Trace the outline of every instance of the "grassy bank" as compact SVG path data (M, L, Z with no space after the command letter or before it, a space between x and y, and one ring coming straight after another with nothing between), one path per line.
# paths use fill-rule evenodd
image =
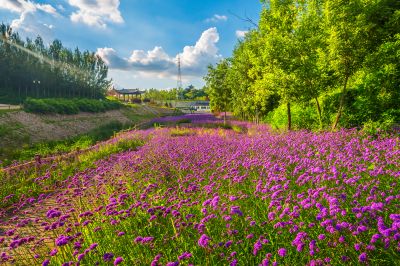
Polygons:
M5 172L0 169L0 184L2 189L0 191L0 199L9 196L7 200L3 200L0 204L0 208L7 208L18 202L22 196L32 197L36 197L41 194L52 192L48 190L48 188L55 185L72 176L76 173L80 171L88 170L97 166L95 162L108 157L113 154L136 148L144 144L144 139L130 138L126 138L124 139L117 139L114 141L110 141L101 145L96 149L85 152L69 160L56 160L51 164L45 164L41 166L27 169L24 171L19 171L16 175L8 176Z
M46 114L78 114L79 112L83 112L98 113L121 108L123 105L118 101L107 100L85 99L58 99L53 98L45 99L37 99L29 98L25 100L23 107L25 111L33 113Z
M110 112L93 114L89 113L84 113L76 115L31 114L19 111L7 112L0 116L0 162L0 166L6 166L12 164L14 161L19 162L31 160L38 154L44 157L51 155L68 152L79 149L84 149L100 141L108 139L113 136L114 133L160 116L168 115L168 109L163 109L146 106L125 106L118 110Z
M18 150L0 148L0 153L3 154L3 160L1 165L6 166L16 161L20 162L33 159L35 155L39 155L43 157L58 154L70 152L75 150L88 148L96 143L96 142L108 139L113 136L117 132L129 128L132 124L123 124L117 121L114 121L91 130L89 133L64 140L58 141L49 141L28 146ZM0 127L0 136L7 131L2 129L6 127Z

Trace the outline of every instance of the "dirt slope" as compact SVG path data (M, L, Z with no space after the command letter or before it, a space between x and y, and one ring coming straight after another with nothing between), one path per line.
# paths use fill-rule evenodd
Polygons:
M170 109L145 106L139 106L135 108L126 108L119 110L110 111L103 113L82 113L74 115L43 115L27 113L23 111L12 111L0 113L0 147L21 147L26 144L30 144L54 140L60 140L87 133L92 130L106 124L117 121L123 124L133 124L162 115L173 113Z

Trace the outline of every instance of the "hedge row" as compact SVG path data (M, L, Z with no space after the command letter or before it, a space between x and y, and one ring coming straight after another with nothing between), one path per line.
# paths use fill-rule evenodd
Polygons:
M89 112L94 113L105 112L105 111L118 109L123 105L117 101L106 100L84 99L63 99L59 98L39 99L27 98L24 103L24 109L26 112L46 114L56 113L59 114L76 114L80 112Z

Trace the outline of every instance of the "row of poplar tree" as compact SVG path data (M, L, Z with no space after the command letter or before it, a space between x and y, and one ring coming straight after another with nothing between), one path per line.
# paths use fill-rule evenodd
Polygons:
M244 119L265 120L279 120L283 117L288 128L329 128L362 126L367 123L394 124L399 123L400 115L400 1L396 0L264 0L259 22L237 43L231 58L224 59L215 66L209 66L209 71L205 77L212 108L219 111L230 111ZM293 125L292 116L297 116L297 122Z
M63 46L60 40L55 40L48 45L45 45L43 39L39 36L34 40L27 38L24 42L17 32L13 32L10 25L0 24L0 100L5 101L18 103L23 101L26 97L41 98L102 98L110 84L110 80L107 80L108 68L102 59L93 52L85 51L81 51L77 48L73 51Z
M205 88L198 89L192 85L190 85L184 89L182 88L174 88L167 90L162 90L151 88L153 89L146 90L145 97L151 100L169 101L172 100L208 100L208 96L205 90Z

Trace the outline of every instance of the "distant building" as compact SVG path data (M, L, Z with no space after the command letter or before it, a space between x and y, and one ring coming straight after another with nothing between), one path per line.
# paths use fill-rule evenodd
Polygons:
M197 112L211 112L210 105L209 101L196 101L191 104L191 107Z
M141 100L141 95L146 93L144 92L146 91L141 91L138 89L124 89L120 90L115 90L115 91L117 94L117 98L120 99L122 98L125 101L133 101L131 100L135 97L136 99L140 98Z
M207 113L211 112L209 101L176 101L175 103L174 101L173 107L179 109L185 113L192 113L196 112L203 113Z

